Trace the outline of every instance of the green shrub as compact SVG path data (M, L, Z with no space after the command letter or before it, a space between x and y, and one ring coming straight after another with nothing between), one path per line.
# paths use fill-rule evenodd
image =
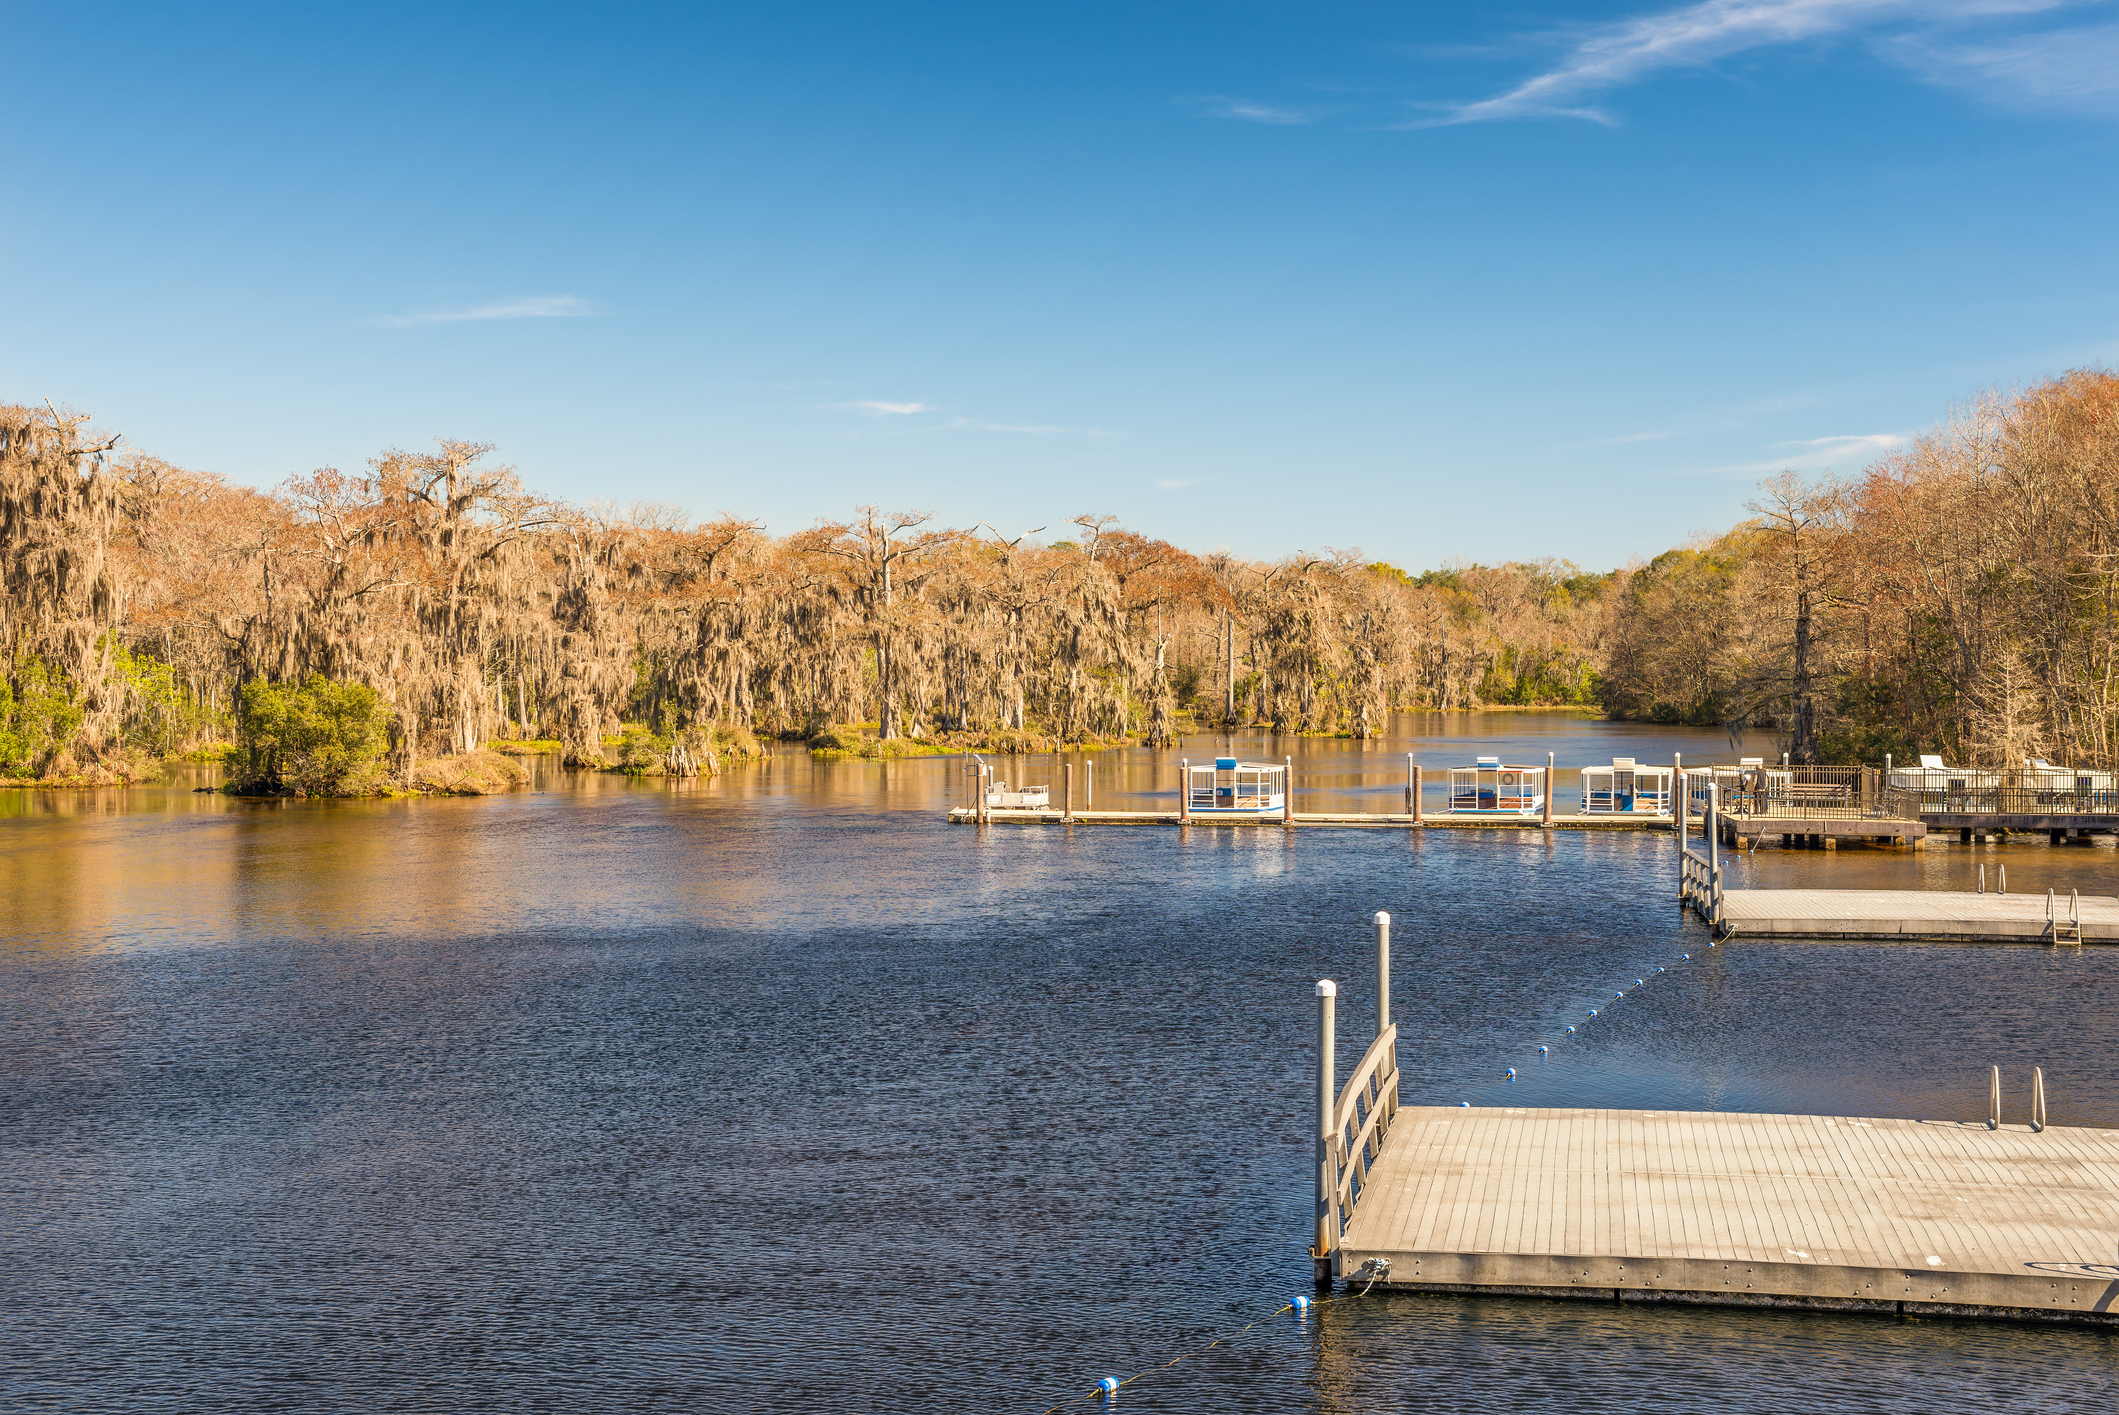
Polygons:
M669 749L669 741L641 724L624 724L615 755L614 768L628 775L642 776L662 774L665 770L665 756Z
M253 681L243 687L238 722L238 745L230 755L230 790L243 794L360 795L378 789L382 776L381 758L387 744L388 713L375 690L362 684L336 683L314 673L303 684Z
M47 768L65 748L82 721L83 713L64 674L48 668L41 659L30 655L14 665L15 686L0 675L0 776L35 775Z

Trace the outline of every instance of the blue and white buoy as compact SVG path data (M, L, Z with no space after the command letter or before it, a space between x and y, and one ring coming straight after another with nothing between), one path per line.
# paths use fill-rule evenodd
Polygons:
M1306 1295L1297 1294L1293 1299L1291 1305L1298 1314L1305 1313L1311 1304L1311 1298Z
M1508 1079L1512 1080L1516 1077L1517 1073L1515 1068L1508 1068L1506 1074Z
M1098 1391L1107 1396L1115 1394L1120 1387L1120 1383L1116 1378L1108 1376L1099 1380L1097 1384Z
M1538 1048L1539 1053L1543 1055L1547 1054L1549 1049L1544 1045L1540 1045Z

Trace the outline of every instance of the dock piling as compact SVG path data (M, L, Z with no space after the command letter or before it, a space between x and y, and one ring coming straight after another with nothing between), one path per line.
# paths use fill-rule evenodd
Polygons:
M1085 781L1085 809L1093 811L1093 778L1094 762L1092 758L1084 764Z
M1409 809L1414 827L1424 825L1422 802L1423 788L1423 769L1416 765L1411 768L1411 799Z
M1673 833L1678 845L1679 879L1677 897L1682 907L1687 897L1685 865L1685 855L1689 845L1688 806L1689 797L1681 766L1681 754L1674 754L1675 781L1676 785L1673 807Z
M1544 777L1543 808L1541 823L1543 829L1551 829L1553 824L1553 800L1556 777L1556 753L1548 752L1548 766Z
M2041 1066L2033 1070L2032 1107L2031 1129L2035 1132L2043 1133L2047 1124L2047 1111L2043 1071Z
M1188 822L1190 817L1189 807L1190 799L1189 770L1189 759L1180 759L1180 822Z
M1377 1032L1379 1036L1390 1029L1390 933L1391 917L1388 912L1378 911L1374 916L1377 956Z
M1406 813L1417 815L1417 770L1413 753L1408 753L1406 757L1407 768L1406 785Z
M1073 819L1073 784L1074 768L1072 763L1064 763L1063 768L1063 794L1062 811L1063 821L1071 823Z
M2001 1128L2001 1074L1998 1066L1992 1066L1990 1070L1990 1084L1988 1129L1997 1131Z
M1284 795L1283 826L1291 830L1294 825L1293 796L1292 755L1284 757L1285 769L1283 784Z
M1334 1113L1336 1097L1334 1050L1336 983L1331 979L1318 980L1315 990L1319 1003L1318 1026L1319 1066L1319 1119L1316 1150L1316 1208L1315 1241L1312 1251L1315 1284L1320 1287L1329 1287L1332 1281L1332 1254L1336 1244L1336 1167L1334 1163L1336 1144Z

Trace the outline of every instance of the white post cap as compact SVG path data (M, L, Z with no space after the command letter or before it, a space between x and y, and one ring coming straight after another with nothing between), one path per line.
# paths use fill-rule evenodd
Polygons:
M1336 996L1336 984L1332 979L1319 980L1316 986L1316 996L1328 998Z
M1387 911L1377 911L1374 916L1374 920L1379 924L1389 924L1391 917Z

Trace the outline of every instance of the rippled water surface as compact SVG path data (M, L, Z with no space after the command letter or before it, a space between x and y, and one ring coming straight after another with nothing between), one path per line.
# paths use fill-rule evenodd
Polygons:
M255 804L170 788L0 797L0 1406L76 1410L1040 1410L1266 1316L1246 1334L1125 1387L1126 1411L2113 1409L2119 1394L2110 1332L1981 1323L1412 1296L1337 1303L1302 1321L1269 1313L1306 1286L1314 979L1340 978L1342 1045L1365 1046L1373 1011L1368 914L1396 916L1395 1003L1409 1100L1966 1117L1984 1114L1986 1066L2001 1064L2019 1109L2031 1065L2047 1068L2055 1123L2119 1126L2119 949L1749 942L1715 948L1675 910L1672 841L1649 833L947 826L966 784L956 759L822 764L794 751L696 787L541 773L536 791L480 800ZM1405 718L1387 742L1240 740L1244 754L1295 755L1302 810L1394 810L1409 750L1432 772L1480 753L1730 760L1722 736L1521 715ZM2113 848L2037 844L1758 854L1735 863L1736 883L1955 888L2005 860L2012 890L2119 893ZM1175 753L1100 756L1097 803L1145 809L1175 801ZM1043 780L1049 758L1003 769Z

